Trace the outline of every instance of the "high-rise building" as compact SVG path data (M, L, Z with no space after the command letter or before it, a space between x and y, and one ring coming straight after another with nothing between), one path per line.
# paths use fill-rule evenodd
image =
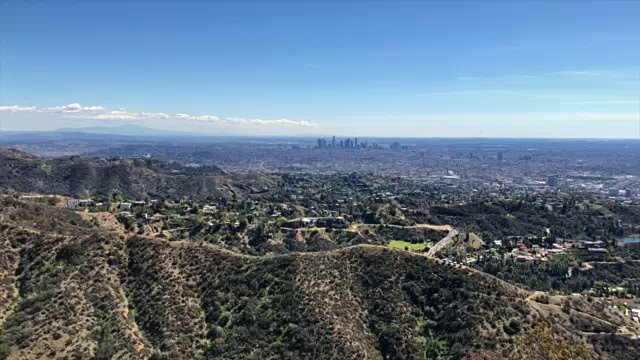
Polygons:
M334 148L336 147L336 140L335 136L333 136L332 141L331 147Z
M558 186L558 177L556 176L549 176L547 179L547 180L546 184L551 187L555 187Z
M504 160L503 159L503 151L502 153L501 151L497 153L497 159L500 161Z
M322 149L322 139L318 138L317 141L317 147L318 149Z
M358 145L358 138L355 138L354 148L355 146L357 149Z

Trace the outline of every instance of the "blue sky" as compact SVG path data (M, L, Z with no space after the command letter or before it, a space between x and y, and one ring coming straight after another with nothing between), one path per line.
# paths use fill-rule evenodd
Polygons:
M640 2L480 2L420 2L392 3L366 1L309 3L240 1L235 3L114 3L0 4L0 26L2 71L0 81L0 115L4 130L47 130L71 126L109 126L132 122L156 128L230 134L327 134L377 136L598 137L637 137L640 58Z

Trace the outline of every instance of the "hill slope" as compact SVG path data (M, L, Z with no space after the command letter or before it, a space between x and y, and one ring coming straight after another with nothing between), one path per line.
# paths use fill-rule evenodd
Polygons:
M249 189L243 177L229 175L219 168L214 166L195 168L184 167L175 163L168 163L153 159L104 159L69 157L44 161L25 153L12 149L0 148L0 189L9 189L21 192L49 193L80 197L97 196L109 196L117 192L138 199L161 196L189 197L210 196L229 196ZM251 183L261 183L252 178Z
M111 232L94 226L71 211L3 198L0 207L0 278L0 354L10 359L58 358L137 359L423 359L446 355L454 358L471 353L503 358L545 359L562 352L564 359L613 358L612 353L634 356L631 341L617 335L620 347L592 336L625 324L623 319L608 315L606 321L596 317L605 314L592 304L574 304L568 314L559 310L561 306L532 301L527 292L485 274L400 251L374 246L358 246L325 253L301 253L270 257L252 257L221 250L206 244L179 241L173 242Z

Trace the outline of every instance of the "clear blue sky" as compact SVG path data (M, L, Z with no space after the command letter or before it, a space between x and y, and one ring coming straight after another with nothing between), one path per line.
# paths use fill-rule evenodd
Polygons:
M133 122L156 128L235 134L334 134L374 136L631 137L638 137L638 97L640 93L640 2L520 2L470 1L389 3L368 1L311 3L242 1L233 3L114 3L0 4L1 72L0 115L4 130L47 130L68 126L99 126Z

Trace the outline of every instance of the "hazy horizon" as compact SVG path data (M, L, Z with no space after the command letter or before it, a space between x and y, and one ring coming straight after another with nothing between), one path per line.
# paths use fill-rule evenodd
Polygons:
M19 135L61 133L98 135L108 135L139 138L157 138L178 137L188 139L199 138L217 138L250 139L255 138L276 139L280 138L289 139L304 139L314 143L319 137L329 140L334 136L339 140L359 138L364 141L387 141L402 140L406 141L413 140L421 141L436 140L497 140L506 140L557 141L561 140L576 141L637 141L639 137L617 138L595 137L507 137L479 137L460 136L456 137L448 136L386 136L382 135L372 136L364 136L356 134L294 134L288 135L266 134L224 133L201 133L185 132L177 130L165 130L133 124L114 126L96 126L59 128L54 130L16 131L0 131L0 141L3 134L11 136ZM131 129L138 131L152 130L152 133L127 133Z

